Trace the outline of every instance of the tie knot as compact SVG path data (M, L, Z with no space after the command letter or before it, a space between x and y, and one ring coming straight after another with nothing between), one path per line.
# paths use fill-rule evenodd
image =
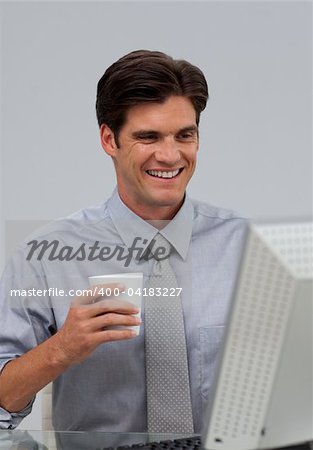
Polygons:
M153 255L156 260L163 260L169 257L173 248L166 238L165 238L159 233L155 236L154 240L155 242L152 251Z

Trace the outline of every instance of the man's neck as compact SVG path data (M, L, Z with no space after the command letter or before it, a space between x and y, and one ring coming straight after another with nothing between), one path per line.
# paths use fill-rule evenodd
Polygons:
M147 208L146 206L147 205L143 206L138 203L135 207L133 205L129 205L127 201L119 194L121 200L127 208L128 208L135 214L152 225L156 228L161 229L169 223L176 215L182 206L185 199L185 194L181 201L177 205L173 206L165 206L159 207L151 206L151 208Z

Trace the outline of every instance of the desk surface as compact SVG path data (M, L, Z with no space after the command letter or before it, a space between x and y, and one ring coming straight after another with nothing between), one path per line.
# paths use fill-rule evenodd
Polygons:
M20 430L8 431L0 430L0 450L100 450L104 448L152 442L156 441L186 437L186 435L178 434L159 434L137 433L115 433L93 432L64 432L42 431L24 431Z
M116 433L94 432L64 432L42 431L28 431L16 430L12 431L0 430L0 450L101 450L105 448L114 447L159 441L177 439L189 436L188 435L176 434L160 434L138 433ZM313 450L313 443L309 443L299 444L294 446L282 448L279 450Z

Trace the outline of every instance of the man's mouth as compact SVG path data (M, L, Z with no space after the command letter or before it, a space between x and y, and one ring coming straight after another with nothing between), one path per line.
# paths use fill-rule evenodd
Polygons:
M171 179L176 177L182 172L183 168L182 168L171 171L162 171L152 170L148 170L145 172L151 176L158 178Z

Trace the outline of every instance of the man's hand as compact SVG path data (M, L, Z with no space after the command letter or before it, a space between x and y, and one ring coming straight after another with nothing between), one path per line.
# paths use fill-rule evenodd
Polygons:
M0 405L12 413L22 410L31 400L38 391L61 374L71 366L84 360L101 344L107 342L132 338L136 335L134 331L127 329L108 329L112 326L135 326L140 324L140 319L133 316L140 311L130 303L110 298L105 298L99 294L87 297L79 297L74 300L62 328L53 336L18 358L7 363L0 375ZM117 288L116 283L97 287L105 287Z
M117 296L111 297L104 297L97 293L100 289L103 293L107 288L111 288L112 292L120 286L116 284L96 285L96 294L92 296L85 296L77 297L73 302L63 326L55 336L60 352L59 356L62 363L68 366L81 362L91 354L96 348L100 344L113 341L130 339L136 336L136 331L129 329L112 329L111 326L138 326L141 322L140 318L133 316L140 311L133 304L125 301L118 300Z

